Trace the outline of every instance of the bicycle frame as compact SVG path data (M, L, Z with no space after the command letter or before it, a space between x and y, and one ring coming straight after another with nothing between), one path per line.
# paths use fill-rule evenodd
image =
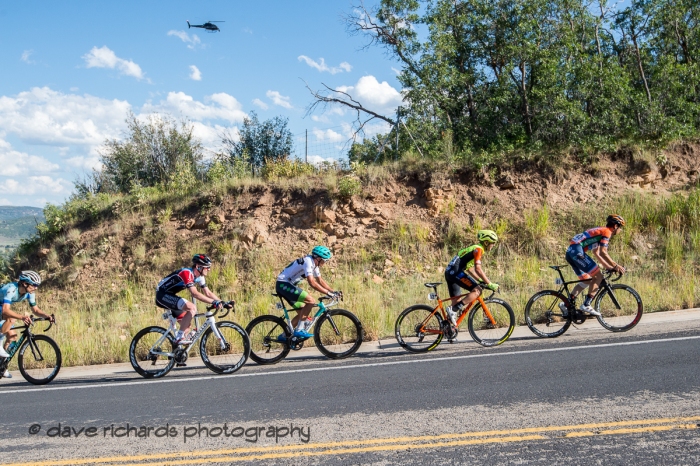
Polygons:
M318 307L318 311L314 315L311 325L312 327L317 322L319 317L328 312L329 308L338 304L337 301L332 302L327 306L322 302L323 298L321 298L320 302L313 307ZM293 333L294 329L292 325L292 319L289 314L289 310L287 309L281 296L278 296L280 303L277 303L277 308L282 310L284 314L284 320L287 325L289 330ZM328 319L337 335L341 334L340 333L336 325L330 315L328 315Z
M227 343L223 336L215 325L216 321L213 314L208 316L205 314L196 314L194 317L195 328L197 329L185 351L188 353L193 348L195 344L207 329L211 327L220 344L221 350L225 349ZM153 346L150 351L152 354L170 357L174 357L175 353L173 352L153 351L153 348L160 346L167 338L171 334L174 339L176 332L176 326L178 321L169 310L163 313L163 318L169 320L169 326L166 332ZM198 319L202 317L207 317L203 324L200 327Z
M439 309L442 313L443 320L448 320L447 313L443 303L449 300L453 305L470 293L467 293L443 300L440 299L437 292L437 285L432 287L434 292L429 295L429 299L435 299L439 303L421 324L421 331L428 333L439 334L443 330L427 329L423 328L429 320ZM472 309L475 303L479 302L482 307L485 315L489 320L492 325L496 325L496 321L487 306L481 294L476 299L466 305L456 322L455 326L459 327L464 319L466 318Z
M29 340L29 346L36 361L44 361L43 356L38 346L35 342L29 326L25 325L17 327L13 327L12 330L21 330L20 337L16 340L16 346L9 353L9 357L5 359L4 365L8 366L13 357L22 346L22 345L27 337ZM50 325L46 330L52 326ZM32 323L35 321L33 319Z
M565 291L569 302L571 302L571 294L567 285L576 284L584 282L589 282L593 280L593 278L579 280L567 281L565 280L562 272L562 268L567 266L549 266L557 271L560 277L556 283L561 285L561 287L558 291L561 295ZM613 273L611 272L606 276L607 272L603 272L603 278L594 297L594 300L604 289L608 291L612 301L618 310L622 308L621 307L610 286L607 279Z

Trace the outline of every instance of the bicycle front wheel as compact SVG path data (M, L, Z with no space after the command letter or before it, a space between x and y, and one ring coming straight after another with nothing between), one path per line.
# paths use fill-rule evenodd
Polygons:
M571 324L571 317L568 311L565 315L559 304L566 306L567 299L563 295L556 291L550 290L545 290L537 293L531 297L526 306L524 312L526 324L532 332L541 337L551 338L564 334Z
M130 345L129 352L129 356L131 364L135 371L145 378L158 378L164 376L171 370L175 363L174 359L162 353L173 353L176 347L174 338L172 334L162 327L153 326L142 329L134 336Z
M362 343L363 335L362 324L356 316L349 311L341 309L333 309L328 311L319 318L315 326L314 333L314 341L320 352L329 358L334 359L341 359L349 357L357 351Z
M439 345L443 337L443 332L441 326L441 320L434 308L427 305L419 304L410 307L404 310L397 319L395 326L395 335L398 342L403 348L409 351L419 353L430 351Z
M627 331L637 325L641 318L643 313L643 306L641 297L634 289L626 285L620 284L614 284L608 289L602 289L598 295L595 302L595 309L602 313L597 318L600 324L605 328L613 332L622 332Z
M44 335L33 335L30 339L26 339L19 350L18 359L18 367L23 377L29 382L36 385L41 385L49 383L55 378L59 371L61 366L62 360L60 349L53 339Z
M250 353L250 342L247 334L244 329L234 322L226 321L221 321L216 323L216 327L222 337L221 341L214 332L212 328L207 329L200 342L200 354L203 361L208 368L216 373L225 374L229 374L235 372L243 366L247 360Z
M257 363L263 365L274 364L280 361L286 357L290 351L287 341L292 337L292 333L283 319L279 317L271 315L264 315L256 318L249 323L246 329L250 339L251 350L250 354L250 358Z
M515 327L515 316L513 311L508 303L500 299L493 298L484 301L485 306L483 308L480 302L475 304L468 317L468 325L469 333L476 342L487 347L500 345L508 339L512 333Z

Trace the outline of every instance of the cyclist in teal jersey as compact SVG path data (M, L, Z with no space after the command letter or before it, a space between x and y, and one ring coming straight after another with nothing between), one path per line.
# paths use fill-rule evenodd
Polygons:
M590 305L603 278L603 274L597 264L585 252L592 251L598 262L607 269L621 274L625 272L625 268L613 261L608 252L608 245L611 238L617 234L625 225L625 221L621 216L614 214L607 217L605 227L597 227L589 229L573 237L567 250L565 258L580 280L587 280L576 285L571 294L571 299L574 303L577 297L585 288L590 287L587 297L578 309L590 315L599 316L601 314ZM566 303L560 303L560 307L563 313L568 313Z
M35 293L41 283L41 278L39 274L33 271L22 271L17 282L8 283L0 287L0 296L2 299L2 307L0 310L0 357L5 358L10 357L5 348L17 338L16 332L11 329L16 319L20 319L27 325L31 324L31 317L16 312L10 309L12 304L26 300L28 303L32 312L38 316L47 318L54 322L53 317L43 312L38 306L36 302ZM7 370L3 376L10 379L11 375Z

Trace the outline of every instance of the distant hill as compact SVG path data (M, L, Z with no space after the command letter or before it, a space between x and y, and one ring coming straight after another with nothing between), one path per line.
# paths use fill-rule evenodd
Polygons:
M0 246L14 246L20 243L21 240L30 236L35 232L37 223L44 222L43 209L34 207L24 206L0 206Z

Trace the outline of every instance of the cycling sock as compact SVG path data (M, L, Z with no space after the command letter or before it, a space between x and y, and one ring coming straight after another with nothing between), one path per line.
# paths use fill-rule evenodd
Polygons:
M584 306L590 306L591 302L592 302L593 296L589 295L587 295L586 299L584 301Z

